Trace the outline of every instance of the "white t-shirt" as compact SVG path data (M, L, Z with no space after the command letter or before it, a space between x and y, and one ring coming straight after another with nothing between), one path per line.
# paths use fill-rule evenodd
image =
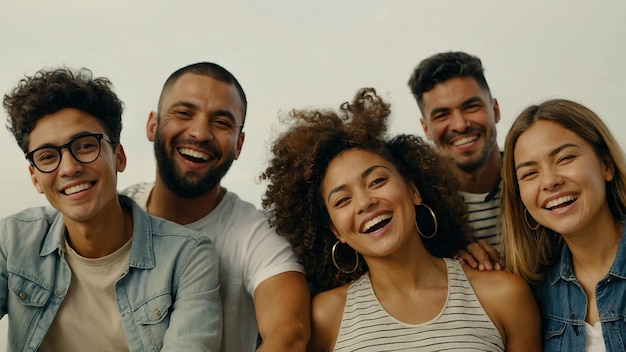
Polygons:
M209 234L209 238L214 242L219 258L219 279L224 318L224 333L221 351L232 352L255 351L258 333L253 298L255 290L261 282L278 274L291 271L304 272L287 240L279 235L269 226L268 219L263 212L250 203L242 200L234 193L227 191L222 200L213 211L201 219L185 226L200 232ZM154 183L141 183L128 187L122 193L135 200L144 210ZM213 231L202 231L209 228Z

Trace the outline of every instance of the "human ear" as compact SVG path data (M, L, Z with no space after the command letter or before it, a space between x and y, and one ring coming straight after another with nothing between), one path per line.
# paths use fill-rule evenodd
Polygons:
M331 230L337 239L339 241L343 243L347 243L346 242L333 223L331 222L329 225L330 230Z
M156 134L156 130L158 123L158 113L153 111L151 111L149 115L149 117L146 124L146 135L148 139L148 140L153 142L155 139Z
M243 145L245 138L245 132L241 131L239 134L236 144L235 155L235 159L236 161L239 157L242 150Z
M28 169L31 179L31 181L36 189L38 193L43 194L43 189L40 185L35 174L35 171L32 165L29 165Z
M116 148L115 152L116 156L116 169L119 173L124 171L126 166L127 160L123 147L120 143Z
M602 169L603 177L607 183L613 180L615 173L615 165L612 159L607 155L606 157L605 155L602 161L603 165L603 171Z
M412 200L414 204L414 205L418 205L422 203L422 199L421 195L419 191L413 182L409 182L409 187L411 191Z

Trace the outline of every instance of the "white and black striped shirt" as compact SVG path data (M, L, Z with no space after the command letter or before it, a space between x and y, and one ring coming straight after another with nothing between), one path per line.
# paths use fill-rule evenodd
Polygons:
M489 193L475 194L476 193L461 192L468 208L468 223L472 230L472 234L475 240L484 240L500 251L501 237L498 221L501 203L501 181L496 188Z
M451 259L445 259L448 272L448 296L443 310L431 321L420 324L409 324L401 322L388 314L377 299L371 285L369 274L365 274L349 286L343 316L334 351L355 351L368 352L399 351L493 351L504 352L504 346L501 335L482 307L467 279L460 263Z

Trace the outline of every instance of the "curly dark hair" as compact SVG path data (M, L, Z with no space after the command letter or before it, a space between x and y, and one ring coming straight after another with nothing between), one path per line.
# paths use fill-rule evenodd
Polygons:
M462 52L445 52L433 55L421 61L414 70L408 82L408 86L417 102L419 109L423 110L423 94L433 89L436 84L458 77L473 77L479 85L481 87L488 92L491 98L490 89L484 75L484 69L481 61L478 57Z
M392 139L385 139L390 106L380 98L372 88L363 88L357 94L353 102L341 104L340 112L312 110L294 110L289 115L292 126L276 139L272 148L273 155L266 170L260 177L269 183L261 205L273 215L270 222L277 232L288 239L305 270L312 294L336 287L356 279L368 270L365 260L360 260L356 271L349 274L339 272L332 262L331 251L336 238L330 229L330 218L321 193L321 185L328 165L338 154L348 149L357 148L378 154L396 166L400 174L407 180L413 181L419 190L424 204L428 204L439 217L439 230L434 238L422 240L429 253L439 257L451 257L469 242L465 204L458 191L458 184L452 172L450 161L439 156L433 148L420 137L411 135L399 135ZM354 251L347 246L339 246L344 249L336 254L337 261L349 268L354 265Z
M66 108L74 108L84 112L98 119L106 131L109 138L115 143L119 143L122 126L121 118L123 110L123 103L112 90L112 84L106 77L94 78L90 70L83 68L75 73L65 67L52 70L40 70L32 76L27 76L19 81L17 86L9 93L4 96L3 105L8 113L7 128L14 136L19 146L24 152L28 152L29 135L40 118Z

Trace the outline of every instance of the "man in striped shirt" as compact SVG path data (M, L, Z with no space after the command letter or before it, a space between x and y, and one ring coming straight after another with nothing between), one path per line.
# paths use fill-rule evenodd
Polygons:
M454 171L469 211L469 223L472 228L475 241L457 255L471 266L483 270L499 269L503 266L499 248L501 240L498 221L500 210L501 186L501 154L497 142L496 124L500 121L500 112L497 100L493 98L485 78L482 63L478 57L462 52L446 52L436 54L423 60L414 70L408 83L422 114L420 121L426 136L438 149L443 155L452 158L456 167Z

